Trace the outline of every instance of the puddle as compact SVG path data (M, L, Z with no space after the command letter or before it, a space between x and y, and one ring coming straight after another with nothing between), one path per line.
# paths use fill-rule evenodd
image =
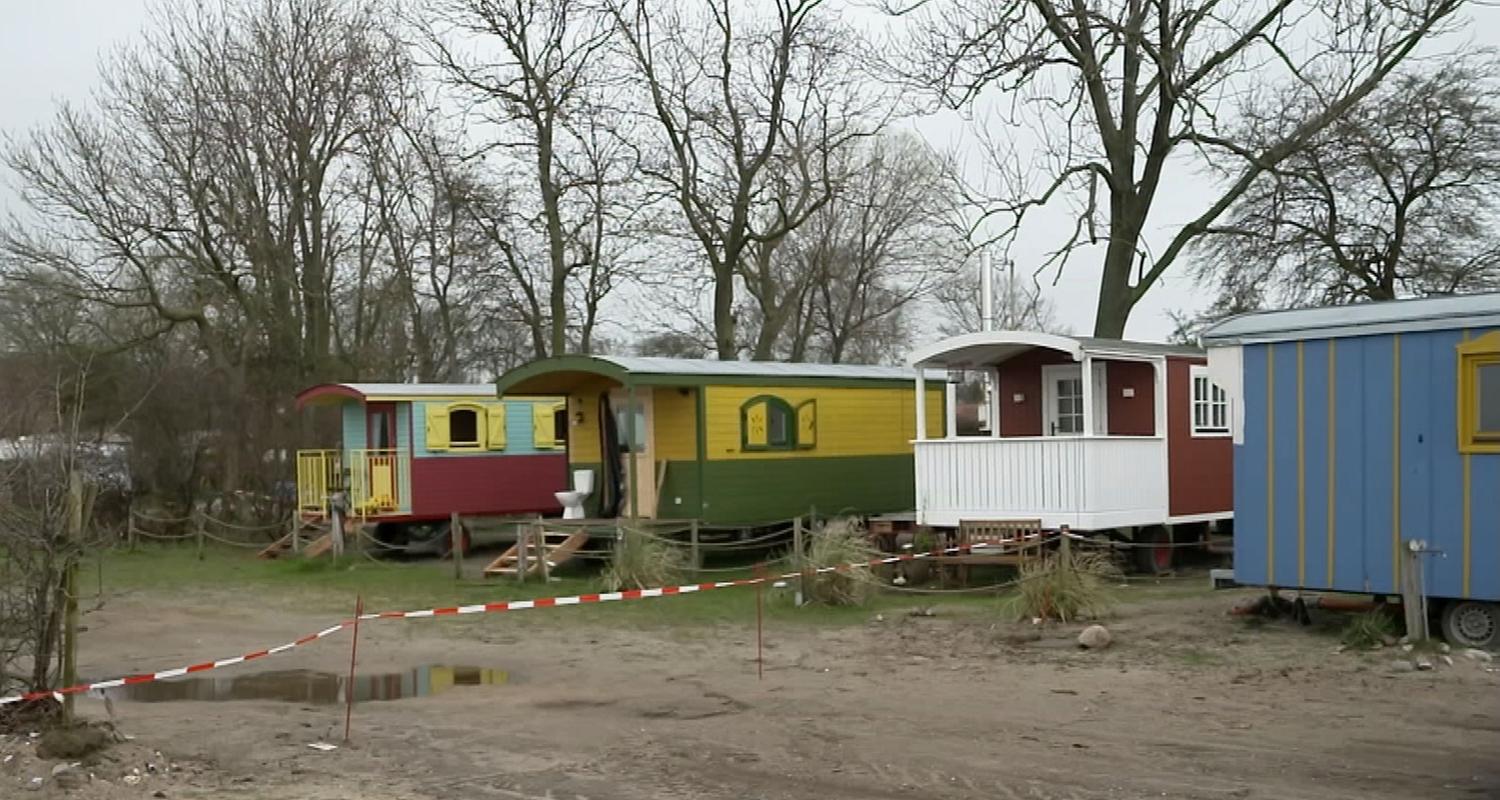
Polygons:
M227 676L210 676L137 684L106 690L105 694L112 698L143 702L263 700L316 705L345 703L348 675L307 670L282 670ZM510 677L504 670L474 667L453 667L432 665L394 673L356 675L353 685L355 702L394 700L438 694L455 687L504 685Z

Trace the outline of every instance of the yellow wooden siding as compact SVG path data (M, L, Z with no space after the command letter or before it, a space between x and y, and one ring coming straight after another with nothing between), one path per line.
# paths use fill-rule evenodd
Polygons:
M489 450L501 450L505 449L507 442L506 410L503 404L497 403L485 405L485 421L484 430L480 431L481 446Z
M697 460L696 438L697 388L654 387L653 392L654 453L656 460L669 461Z
M568 419L568 453L570 462L576 464L598 464L602 462L601 449L601 439L598 416L600 395L608 391L613 384L604 378L599 378L581 386L567 397Z
M798 405L795 410L796 414L797 434L796 439L797 447L801 449L814 449L817 444L817 400L808 400Z
M778 387L774 386L718 386L707 388L707 452L709 460L853 456L910 453L915 431L913 388ZM812 448L793 451L744 452L741 447L740 412L745 402L758 395L773 395L795 407L809 401L816 401L817 445ZM942 407L943 391L939 389L928 393L929 436L940 435L944 413Z

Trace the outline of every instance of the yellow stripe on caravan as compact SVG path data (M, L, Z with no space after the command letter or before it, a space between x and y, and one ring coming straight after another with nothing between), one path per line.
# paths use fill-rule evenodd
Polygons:
M1336 359L1335 350L1336 340L1328 339L1327 436L1327 568L1326 583L1328 587L1333 587L1335 574L1336 498L1335 467L1336 463L1336 401Z
M1266 348L1266 369L1267 403L1266 417L1267 495L1267 583L1274 585L1275 577L1275 450L1274 424L1275 406L1274 383L1274 344L1267 343Z
M1461 573L1462 595L1466 597L1470 596L1472 510L1471 505L1471 453L1463 453L1461 457L1462 463L1462 552ZM1464 330L1461 339L1466 342L1470 339L1469 331ZM1458 359L1458 369L1462 369L1462 360Z
M1305 415L1304 380L1304 343L1299 340L1296 344L1297 440L1297 486L1298 586L1306 586L1305 566L1306 562L1305 540L1306 529Z
M1401 422L1400 418L1401 400L1401 367L1400 334L1393 334L1393 363L1392 466L1392 517L1393 591L1399 591L1401 584L1400 499L1401 493L1400 470L1401 448Z

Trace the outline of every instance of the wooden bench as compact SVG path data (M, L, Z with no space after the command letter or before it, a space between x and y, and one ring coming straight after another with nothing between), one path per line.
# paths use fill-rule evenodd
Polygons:
M939 566L946 584L951 569L956 568L958 581L964 584L968 582L970 566L1017 566L1042 556L1044 536L1040 519L1024 520L961 520L954 539L946 546L966 549L959 552L936 557L934 561Z

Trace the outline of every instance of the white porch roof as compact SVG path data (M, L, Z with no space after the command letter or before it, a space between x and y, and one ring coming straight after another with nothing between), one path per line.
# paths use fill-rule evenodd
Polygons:
M907 362L912 366L961 368L996 364L1031 349L1044 348L1068 354L1074 361L1081 361L1085 356L1147 359L1169 356L1204 357L1205 351L1197 347L1090 337L1078 337L1027 331L985 331L950 337L913 351Z

